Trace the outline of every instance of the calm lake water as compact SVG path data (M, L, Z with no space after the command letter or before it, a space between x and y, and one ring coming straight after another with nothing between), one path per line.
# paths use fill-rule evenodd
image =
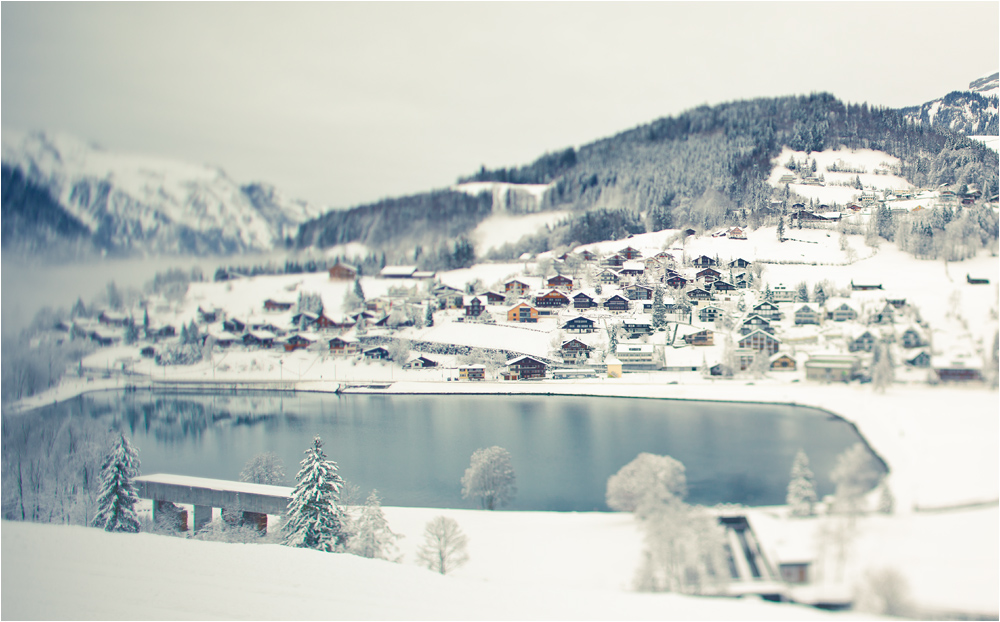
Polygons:
M385 505L462 508L474 506L461 498L460 480L475 449L499 444L510 452L517 479L517 496L508 509L550 511L605 511L605 481L640 452L669 455L686 465L690 503L783 504L794 455L800 448L808 453L820 496L834 492L828 476L839 453L860 440L853 427L820 411L801 407L596 397L431 395L427 396L282 394L222 395L172 395L118 392L87 395L28 415L58 426L57 420L85 420L128 432L139 451L144 475L161 472L235 480L247 459L267 450L283 458L290 485L304 452L316 434L323 438L328 457L338 463L341 475L366 493L377 487Z

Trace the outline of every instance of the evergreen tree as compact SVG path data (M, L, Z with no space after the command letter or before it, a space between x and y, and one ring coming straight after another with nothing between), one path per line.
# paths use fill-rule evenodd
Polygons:
M338 473L337 463L326 458L321 438L316 436L312 446L305 451L306 458L301 461L301 467L296 477L296 483L282 529L284 545L333 552L344 543L346 517L340 503L340 495L344 482Z
M827 297L825 290L821 283L817 283L814 287L813 296L814 301L821 306L825 304Z
M143 336L148 338L149 334L150 322L149 320L148 309L144 307L143 324Z
M784 242L784 235L785 231L784 224L784 217L780 216L778 221L777 232L777 238L780 242Z
M134 322L130 319L126 325L125 333L124 338L124 342L129 345L136 343L139 337L138 329Z
M98 509L91 525L112 532L123 532L136 533L141 529L134 506L138 501L138 495L133 481L140 473L140 461L137 453L122 432L101 466L101 482L98 497Z
M393 533L390 529L381 507L381 503L376 490L373 490L367 499L356 522L351 536L348 543L348 552L364 557L381 559L398 562L401 558L395 542L403 536Z
M663 291L661 287L657 286L654 290L654 294L652 308L652 315L651 324L653 328L658 330L663 328L666 324L666 308L663 301Z
M797 296L798 302L802 302L806 303L809 302L809 293L807 283L803 281L798 285L797 292Z
M426 307L425 318L425 325L428 327L433 327L434 323L433 306L429 303Z
M789 506L791 515L797 517L807 517L814 515L814 507L817 501L817 494L815 490L815 482L814 475L809 466L808 458L803 450L799 450L794 460L791 472L791 478L787 491L786 502Z
M773 293L770 288L769 284L765 284L765 289L763 293L763 299L768 302L773 302Z
M871 372L872 384L875 390L881 393L894 382L894 365L888 344L881 341L875 345L873 352L873 357L871 367Z
M364 302L365 297L359 278L354 281L354 293L360 301Z

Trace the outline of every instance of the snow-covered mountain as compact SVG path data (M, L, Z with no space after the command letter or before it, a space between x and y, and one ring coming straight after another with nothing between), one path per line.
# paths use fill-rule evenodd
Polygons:
M996 73L970 82L968 91L954 91L938 99L916 106L901 109L910 121L937 127L944 127L956 132L972 136L998 135L998 93L1000 93L1000 74Z
M78 222L96 250L123 253L210 254L269 250L282 243L286 235L293 235L299 224L320 214L320 210L302 201L290 200L271 186L260 184L241 185L227 176L221 168L185 163L157 157L108 151L63 134L27 133L4 130L2 138L2 159L5 181L16 178L26 195L51 198L48 213L64 210L63 220ZM25 215L37 213L39 208L13 196L4 188L4 215L22 216L17 222L47 225ZM32 239L34 232L4 226L4 247L18 246L19 238Z

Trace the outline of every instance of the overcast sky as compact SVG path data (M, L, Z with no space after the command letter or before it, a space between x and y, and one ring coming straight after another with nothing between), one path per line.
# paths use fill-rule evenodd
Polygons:
M582 144L691 107L745 98L827 91L846 101L901 107L931 100L998 70L1000 3L986 2L571 3L9 3L0 4L2 127L65 131L112 149L148 153L222 166L237 182L268 181L289 195L326 206L339 207L446 186L480 167L522 165L549 151Z

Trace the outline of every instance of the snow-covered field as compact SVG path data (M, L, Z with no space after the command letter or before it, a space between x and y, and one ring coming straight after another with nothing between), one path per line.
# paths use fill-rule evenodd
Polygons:
M108 534L96 529L4 522L2 532L3 619L669 619L742 620L873 619L862 612L833 614L798 605L764 603L752 598L739 600L632 592L631 580L641 558L641 533L631 515L618 513L573 513L497 512L388 507L383 509L393 531L401 535L402 564L283 547L275 544L224 544L145 534ZM893 519L877 516L860 519L856 538L849 545L848 562L841 568L831 562L829 574L843 573L842 590L849 594L862 585L866 571L890 568L903 573L910 600L931 617L962 611L987 616L997 611L997 511L996 507L946 514L925 514ZM454 518L468 538L469 563L444 578L415 565L425 523L438 514ZM822 548L826 519L785 520L782 508L759 508L748 513L759 536L782 550Z

